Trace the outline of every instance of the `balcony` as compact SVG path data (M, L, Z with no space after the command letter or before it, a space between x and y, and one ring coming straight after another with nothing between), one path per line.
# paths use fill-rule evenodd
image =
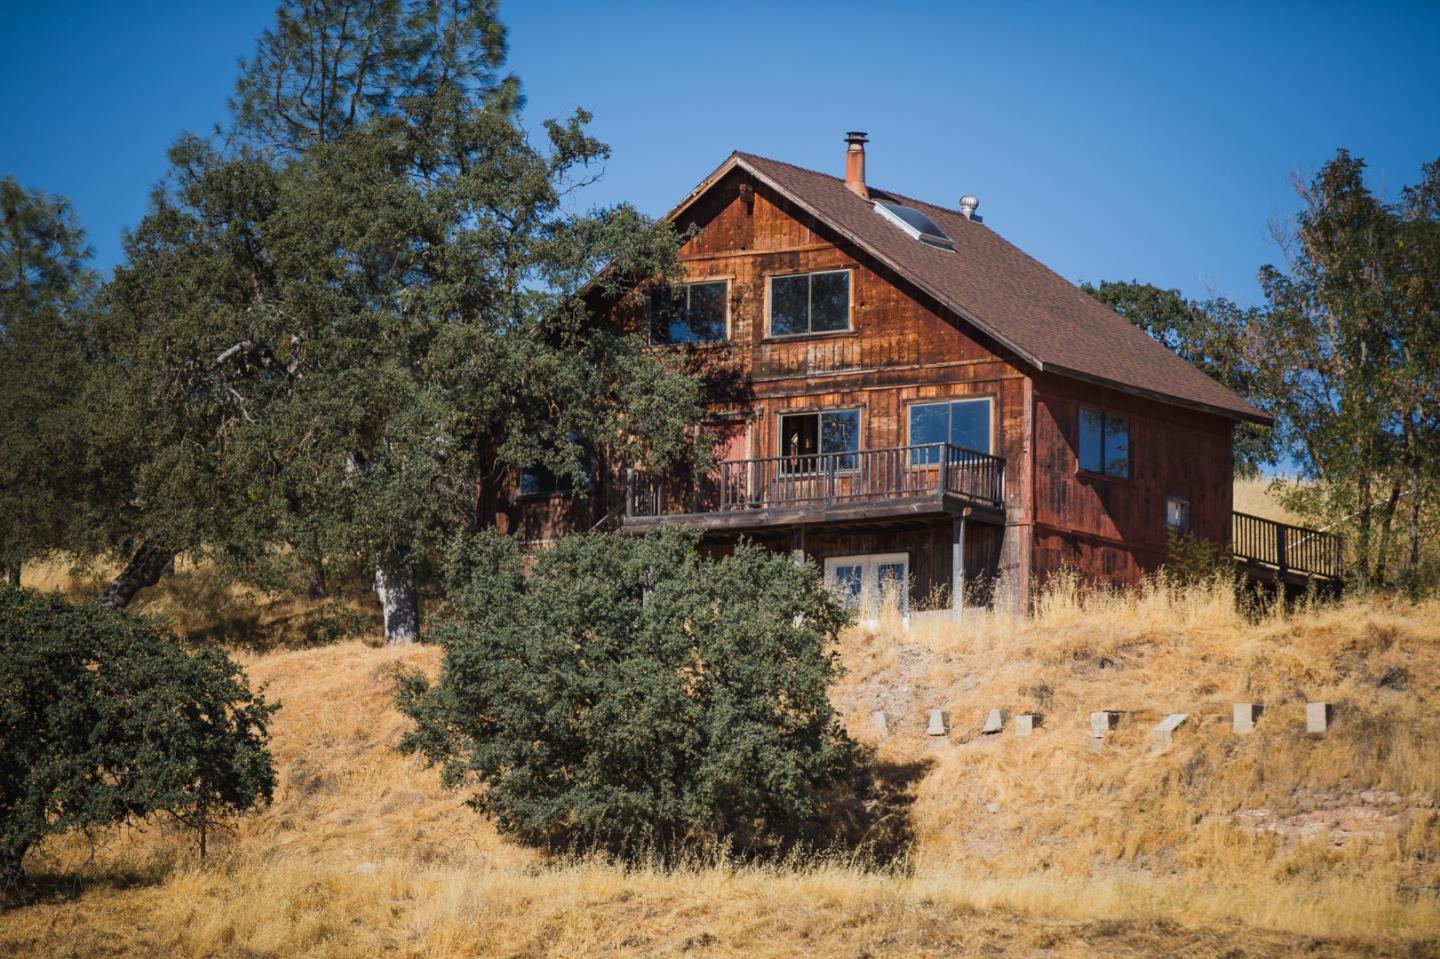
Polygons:
M1311 581L1326 585L1338 585L1344 577L1344 555L1343 542L1339 536L1321 531L1281 523L1244 513L1234 512L1232 527L1232 549L1238 564L1248 579L1257 582L1276 581L1299 587Z
M676 522L709 530L739 531L820 523L864 523L880 521L931 519L968 510L979 520L1004 522L1004 459L946 443L848 452L723 461L697 482L631 473L627 476L625 528L641 530Z

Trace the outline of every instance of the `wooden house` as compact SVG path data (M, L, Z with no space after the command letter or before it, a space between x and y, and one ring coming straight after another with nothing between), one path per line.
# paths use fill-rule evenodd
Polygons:
M554 496L544 483L522 483L516 498L492 504L496 525L531 542L610 520L632 532L680 522L697 528L716 549L743 537L812 558L838 588L857 598L876 595L893 579L906 605L927 600L956 610L1001 599L1020 608L1038 582L1063 566L1102 581L1131 582L1167 560L1167 532L1174 528L1225 544L1232 534L1232 430L1239 421L1270 423L1270 418L1010 243L982 221L972 196L952 210L868 185L865 178L865 135L848 134L843 179L737 151L668 214L681 229L694 231L679 253L687 282L683 297L652 297L648 307L608 317L648 333L655 348L680 351L711 387L708 429L720 439L716 470L705 476L603 476L589 497ZM1253 535L1277 544L1283 565L1286 541L1328 567L1333 544L1264 529Z

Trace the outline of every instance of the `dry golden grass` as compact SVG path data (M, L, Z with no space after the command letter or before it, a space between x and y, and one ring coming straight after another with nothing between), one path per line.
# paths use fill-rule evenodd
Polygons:
M1251 479L1235 479L1233 491L1233 510L1283 523L1304 525L1301 518L1281 505L1277 496L1272 489L1272 479L1262 477Z
M316 617L325 614L327 603L290 594L272 594L233 583L207 562L195 562L183 556L176 559L174 573L138 593L129 609L158 620L179 635L196 642L220 643L233 647L279 649L306 646L314 635ZM62 557L48 562L29 564L22 570L22 584L28 588L62 593L78 602L96 598L119 568L102 565L75 568ZM330 605L350 610L366 627L376 642L382 641L380 612L363 584L342 583Z
M435 775L392 749L404 723L389 703L389 677L396 664L434 669L439 653L431 648L383 649L356 642L299 651L241 654L250 675L280 701L273 742L281 783L273 806L245 820L208 863L196 862L185 838L155 824L106 836L96 850L78 838L50 844L30 861L36 891L0 915L0 955L133 956L645 956L1224 955L1440 955L1440 765L1435 707L1440 700L1440 603L1413 605L1374 600L1246 619L1223 588L1178 590L1156 582L1134 592L1088 594L1063 581L1046 594L1031 621L976 615L959 624L939 618L847 634L840 649L848 670L834 697L854 736L874 744L881 776L915 772L908 811L915 839L906 859L889 870L865 869L839 858L802 864L623 870L597 861L551 862L500 837L486 820L440 789ZM1046 725L1031 739L977 734L989 707L1042 712ZM1166 754L1148 752L1147 728L1173 710L1192 715ZM1088 749L1088 711L1122 709L1127 717L1101 752ZM1310 698L1338 703L1334 727L1323 739L1303 735L1303 703ZM1259 730L1248 738L1227 732L1232 701L1265 702ZM953 734L942 742L923 735L924 712L931 706L950 710ZM897 729L875 744L871 711L887 710Z

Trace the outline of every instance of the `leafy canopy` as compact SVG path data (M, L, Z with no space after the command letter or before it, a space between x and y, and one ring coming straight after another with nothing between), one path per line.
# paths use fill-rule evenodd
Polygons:
M1412 584L1421 574L1424 548L1440 530L1440 252L1440 160L1424 166L1422 182L1405 188L1397 201L1387 201L1366 186L1363 160L1341 149L1311 180L1295 183L1303 203L1291 232L1278 235L1286 258L1284 267L1265 266L1259 274L1268 305L1262 334L1251 342L1259 389L1280 415L1281 442L1303 477L1317 481L1293 492L1291 505L1348 533L1357 577L1363 584L1385 584L1397 561Z
M855 749L836 721L826 693L839 668L829 644L848 617L814 569L747 544L720 560L700 557L692 534L673 533L647 538L597 534L569 536L538 557L527 579L514 541L490 534L457 538L450 551L443 578L456 617L435 630L446 649L441 675L433 687L419 673L401 677L399 707L417 723L401 747L440 765L446 785L477 784L474 805L494 815L502 830L534 843L595 845L627 852L673 849L688 842L725 837L744 849L763 850L796 838L818 812L821 792L851 770Z
M239 813L269 801L276 781L266 744L268 721L275 707L250 690L241 669L219 649L187 651L173 637L135 617L0 584L0 868L8 881L19 877L25 853L46 837L67 831L123 822L128 817L166 813L199 831L202 847L209 827L228 814Z
M88 370L87 342L88 314L97 279L87 265L89 253L83 234L66 200L26 189L11 176L0 179L0 566L16 579L23 563L64 546L73 532L75 505L83 496L76 465L83 460L83 421L76 401Z
M92 394L107 476L117 477L100 539L113 548L140 540L164 542L170 551L206 551L239 575L280 586L332 561L366 567L409 562L473 521L476 490L532 462L578 479L592 443L614 463L665 464L692 456L699 386L644 351L635 339L590 323L585 298L619 293L633 278L673 272L674 232L626 207L576 212L574 194L595 176L609 151L585 131L588 113L546 123L538 142L519 124L515 81L496 78L505 43L491 4L288 3L242 72L233 137L225 150L190 136L172 149L172 177L129 242L127 260L108 291L107 370Z

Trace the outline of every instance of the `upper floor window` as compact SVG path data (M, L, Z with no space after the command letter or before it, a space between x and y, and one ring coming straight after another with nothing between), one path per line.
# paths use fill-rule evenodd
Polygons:
M1187 533L1190 528L1190 503L1187 498L1171 495L1166 498L1166 524L1168 529L1176 533Z
M1128 478L1130 474L1128 417L1082 408L1080 414L1079 466L1081 470L1118 478Z
M787 336L850 330L850 270L840 270L803 274L771 277L769 292L769 332L771 336Z
M728 280L717 280L685 284L682 293L674 291L667 287L655 290L651 298L651 342L658 344L680 344L724 341L727 337L728 301Z
M860 410L849 409L779 415L779 420L782 472L812 472L818 470L852 470L858 466L860 423Z
M923 446L927 448L911 450L912 465L936 464L940 462L940 444L947 444L988 454L991 450L991 401L988 397L933 403L917 403L909 406L909 442L912 447Z

